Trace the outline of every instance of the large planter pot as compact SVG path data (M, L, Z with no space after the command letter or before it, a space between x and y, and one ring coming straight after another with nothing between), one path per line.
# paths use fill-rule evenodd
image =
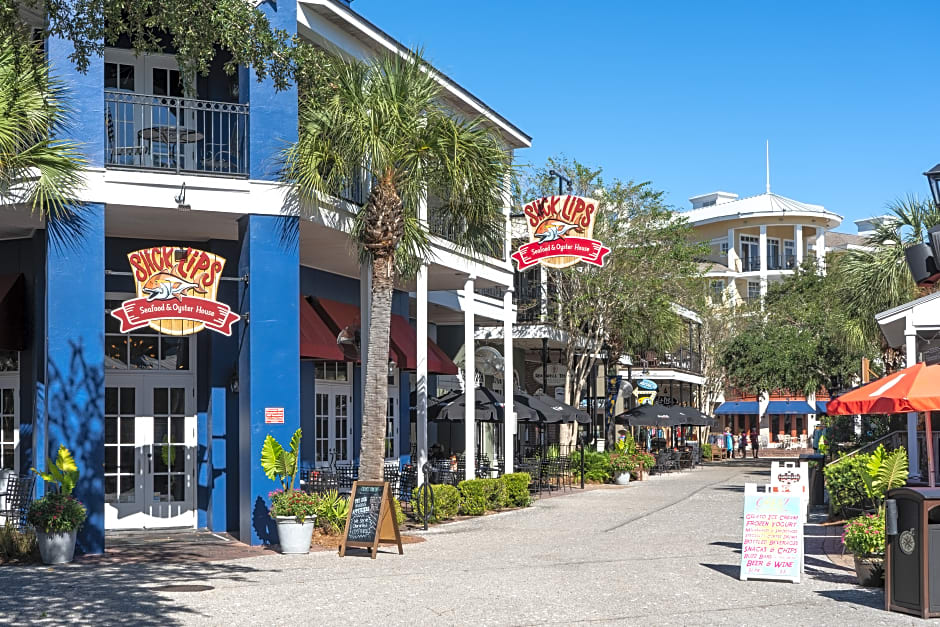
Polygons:
M309 553L311 541L316 521L316 517L307 517L303 523L298 523L294 516L276 516L275 518L278 530L278 534L281 553L288 554L305 554Z
M66 532L55 532L47 533L40 531L36 532L37 542L41 557L44 564L62 564L71 562L73 560L76 542L77 530Z
M648 470L641 470L640 473L639 479L640 481L644 481L649 479L650 473Z
M621 472L616 474L614 480L615 484L620 485L627 485L630 481L630 472Z
M854 556L854 561L855 569L859 585L870 587L880 587L884 585L884 558L880 556Z

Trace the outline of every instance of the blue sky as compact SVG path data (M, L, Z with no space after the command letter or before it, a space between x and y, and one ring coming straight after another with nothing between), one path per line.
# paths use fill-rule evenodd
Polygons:
M518 161L541 164L547 156L561 153L604 168L606 177L652 181L677 209L689 209L687 197L720 189L745 196L763 193L765 183L764 142L770 140L772 191L801 201L822 204L846 218L839 230L856 232L852 220L882 212L887 202L909 193L929 195L924 172L940 160L940 2L906 0L902 2L765 2L747 1L685 2L480 0L462 3L437 0L355 0L351 7L406 45L422 45L432 63L533 137L533 148L518 153Z

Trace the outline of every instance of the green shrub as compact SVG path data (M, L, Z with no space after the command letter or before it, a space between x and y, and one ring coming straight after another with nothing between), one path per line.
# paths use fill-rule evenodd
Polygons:
M0 526L0 564L12 562L22 562L39 561L39 556L35 533L31 530L22 533L17 531L10 525Z
M473 479L471 480L465 480L458 483L458 488L460 492L460 513L464 515L481 515L485 512L487 504L487 494L485 486L482 479Z
M397 498L393 497L393 501L395 512L396 525L401 526L405 521L406 517L401 505L401 504Z
M613 468L610 460L609 453L584 450L584 477L586 482L603 483L610 481L613 475ZM573 473L574 479L580 479L581 465L581 458L578 452L571 457L571 466Z
M432 485L431 487L434 498L434 508L429 522L438 522L444 520L450 519L457 515L460 510L460 492L456 487L449 485ZM423 500L420 496L421 488L415 488L413 492L412 499L413 509L418 520L423 520L424 516L424 505Z
M342 533L345 527L349 505L347 496L339 495L336 490L330 490L317 496L317 503L316 510L318 526L325 532L333 535Z
M49 493L44 496L31 502L27 514L27 522L38 530L47 533L75 531L81 527L87 516L85 507L73 496L60 493Z
M869 460L869 454L858 454L851 457L838 460L826 466L824 470L825 482L833 509L845 511L847 509L864 509L869 500L866 491L865 481L862 474L865 470Z
M704 459L710 459L712 454L712 445L709 443L705 443L701 445L702 457Z
M531 478L528 473L521 472L504 475L498 480L504 484L506 491L506 500L509 507L527 507L530 503L529 485Z
M885 551L885 516L882 510L875 514L866 514L849 520L845 525L842 538L845 549L856 556L861 557L876 555L883 555Z

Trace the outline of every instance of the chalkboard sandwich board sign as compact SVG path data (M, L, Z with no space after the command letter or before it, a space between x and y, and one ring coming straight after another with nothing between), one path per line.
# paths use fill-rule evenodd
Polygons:
M379 544L394 544L398 546L399 554L403 554L402 546L390 490L388 482L368 481L357 481L353 483L350 496L348 514L342 541L339 547L339 556L345 556L347 547L365 548L370 550L372 559L375 559Z

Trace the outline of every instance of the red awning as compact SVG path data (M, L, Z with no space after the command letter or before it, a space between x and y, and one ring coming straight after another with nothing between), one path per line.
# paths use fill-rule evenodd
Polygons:
M26 322L25 309L26 303L25 280L23 274L0 274L0 349L19 351L26 350Z
M403 316L392 314L390 324L389 359L395 361L401 370L417 370L417 347L415 331ZM315 305L327 323L334 335L347 328L353 332L359 329L361 322L361 314L358 306L323 298L315 298ZM428 339L428 372L434 374L457 374L457 367L441 348Z
M302 295L300 301L300 358L307 358L340 361L344 360L344 354L337 344L336 336L310 304Z

